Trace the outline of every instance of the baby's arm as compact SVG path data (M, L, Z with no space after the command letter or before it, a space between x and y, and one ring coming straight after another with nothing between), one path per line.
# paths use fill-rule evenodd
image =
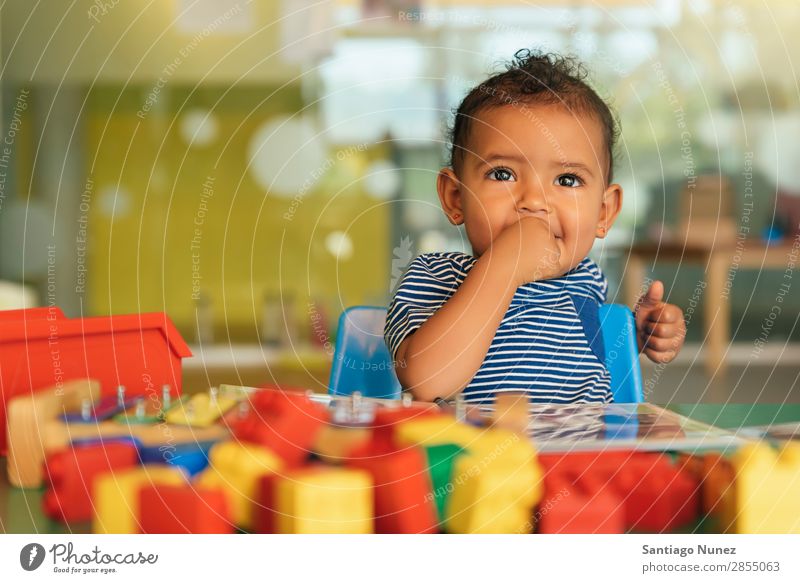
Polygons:
M480 367L517 288L526 282L553 277L559 273L558 262L562 248L552 235L546 221L537 217L523 219L500 234L490 247L478 260L454 295L418 329L400 344L395 357L396 372L403 387L410 389L417 399L431 401L438 397L447 399L458 393L468 384Z

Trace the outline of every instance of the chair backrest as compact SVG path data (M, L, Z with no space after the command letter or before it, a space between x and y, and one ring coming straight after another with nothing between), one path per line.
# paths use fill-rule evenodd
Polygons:
M611 385L614 401L618 403L639 403L644 401L642 376L639 360L639 353L636 338L636 332L633 314L628 307L618 304L602 304L599 313L600 326L605 350L605 364L611 376Z
M329 393L333 395L349 395L358 390L364 396L382 398L399 398L401 389L395 373L393 361L384 342L383 331L387 312L385 308L369 306L356 306L344 310L339 319L334 358L329 383ZM642 378L638 355L633 315L629 308L616 304L606 304L600 307L599 319L605 348L605 363L611 375L611 385L615 403L637 403L643 401Z
M400 397L401 387L394 370L393 360L384 341L384 328L387 312L386 308L367 306L357 306L346 309L339 319L335 351L329 383L329 393L333 395L349 395L358 390L363 396L390 399Z

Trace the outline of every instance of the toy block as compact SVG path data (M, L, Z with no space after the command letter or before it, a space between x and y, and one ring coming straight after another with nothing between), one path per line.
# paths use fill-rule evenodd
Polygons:
M139 520L140 514L140 492L143 487L163 484L176 486L186 484L185 474L177 469L161 465L149 465L101 475L95 480L93 493L94 513L92 524L92 532L98 534L135 534L140 532Z
M485 459L468 453L457 458L454 465L453 491L446 507L446 527L448 532L465 534L516 533L526 533L532 530L532 511L542 494L541 473L534 461L517 466L505 463L485 463Z
M256 502L253 514L252 529L254 533L268 534L272 534L276 532L276 524L277 516L275 502L275 490L277 482L281 477L276 474L264 474L258 478L258 483L256 487Z
M8 402L7 436L8 448L7 470L10 484L17 487L40 487L43 478L42 466L46 453L41 437L42 428L67 410L78 407L86 399L99 398L100 384L93 380L75 380L52 388L25 395L20 395Z
M260 444L276 454L289 466L296 466L301 464L308 458L318 434L328 418L328 411L321 405L310 400L306 394L298 391L263 390L254 394L250 400L251 409L248 414L232 422L232 431L236 438L247 442Z
M733 486L722 494L731 501L723 504L724 513L721 518L724 530L741 534L800 534L800 444L789 441L777 450L762 442L744 445L729 458L735 473Z
M432 486L432 494L437 510L438 523L444 523L446 517L445 512L446 505L453 490L453 468L456 458L467 451L455 444L443 444L425 448L427 463Z
M530 405L527 393L512 392L507 393L498 393L495 397L494 407L491 419L492 426L507 429L519 433L526 434L530 421Z
M208 393L201 393L193 395L188 399L184 399L165 414L167 422L178 425L187 425L193 427L209 427L227 412L237 405L238 401L230 396L226 395L221 395L217 389L212 387Z
M723 532L734 525L731 517L736 517L734 486L736 471L730 460L720 453L707 453L702 458L703 463L702 474L702 488L701 499L703 512L716 522L716 530Z
M180 468L190 476L195 476L209 465L209 450L219 441L190 441L182 443L169 443L157 445L140 445L138 453L142 464L164 464Z
M224 491L220 488L196 488L189 484L181 485L162 485L145 486L140 492L140 527L142 533L157 534L228 534L235 530L229 514L228 505Z
M472 441L469 453L455 459L452 478L453 490L445 509L447 531L457 533L522 533L531 531L533 506L540 500L543 490L542 471L536 459L535 449L529 441L510 431L496 429L482 432L481 437Z
M390 450L368 445L353 453L347 464L348 467L362 469L369 473L373 484L373 495L375 518L375 532L390 534L412 534L435 533L438 529L438 517L425 452L418 447Z
M596 484L576 483L560 474L547 475L545 477L545 495L537 507L535 515L537 532L543 534L617 534L625 532L625 506L620 496Z
M91 378L100 382L100 397L116 395L116 386L125 385L131 396L146 395L169 383L176 398L181 392L181 359L191 356L191 352L168 317L163 313L119 315L106 317L68 318L56 307L50 307L0 312L0 384L4 388L0 397L0 454L6 453L6 406L9 401L22 395L28 396L45 388L62 385L67 380Z
M199 474L195 482L198 487L221 488L225 491L234 523L242 529L249 529L253 527L258 484L261 476L280 471L284 465L283 461L268 449L259 445L232 441L217 443L209 452L210 466Z
M448 444L454 444L464 448L470 448L481 434L481 430L473 426L461 422L449 415L440 414L436 415L429 415L413 420L400 422L395 427L395 437L399 445L415 445L426 447Z
M92 519L92 500L91 496L93 485L98 476L110 472L129 468L138 465L139 460L135 444L122 442L101 442L93 445L74 447L48 456L46 463L46 476L50 488L44 493L43 508L45 514L52 519L67 522L87 521Z
M661 454L626 451L604 451L561 454L546 454L539 457L540 462L547 469L547 473L579 485L587 495L596 495L601 489L619 497L624 507L626 528L654 532L665 532L692 522L699 516L700 483L697 477L682 467L677 467L665 456Z
M324 466L293 470L276 480L274 494L275 516L275 532L282 534L370 534L374 531L374 515L372 481L368 473L362 470L324 467Z
M630 463L614 480L617 493L623 496L629 528L651 532L667 532L694 521L699 516L700 502L700 483L686 472L678 472L662 455L656 455L658 463L642 464Z
M107 395L96 400L90 399L85 399L82 401L80 411L67 411L61 416L67 423L95 423L109 419L134 404L140 397L131 398L127 393L125 386L119 385L116 390L116 395Z
M370 429L361 427L340 427L332 425L324 425L320 429L311 448L314 454L323 461L330 464L340 464L345 462L351 457L353 450L364 446L372 440L373 434Z

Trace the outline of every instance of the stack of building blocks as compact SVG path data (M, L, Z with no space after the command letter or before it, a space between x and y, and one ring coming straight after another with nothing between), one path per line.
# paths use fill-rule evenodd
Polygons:
M140 492L140 532L154 534L228 534L234 531L225 493L221 488L209 488L195 487L191 484L177 485L161 485L145 486Z
M245 530L253 529L259 482L262 476L281 471L285 465L282 459L263 446L235 441L225 441L212 446L209 454L210 466L197 476L195 483L197 487L220 488L225 492L234 524Z
M689 472L673 464L667 456L660 454L626 451L603 451L540 455L539 459L547 471L545 481L546 495L539 513L543 519L541 530L545 532L564 532L558 521L561 514L557 507L564 504L563 498L574 497L566 504L575 506L575 512L580 511L568 525L571 531L587 532L619 530L616 520L600 520L603 514L597 514L592 506L598 495L605 506L610 517L620 507L624 509L625 529L653 532L667 532L695 521L699 514L700 487L699 480ZM586 498L591 504L580 504L574 501ZM542 509L546 506L551 508L545 517ZM561 498L557 505L554 500L555 496ZM565 487L569 495L563 495Z
M0 312L0 362L5 363L0 370L0 385L3 389L0 399L0 426L5 427L7 403L21 395L29 396L42 389L55 386L60 389L69 380L95 378L100 384L101 396L114 396L119 385L125 386L130 396L140 395L145 396L167 384L171 387L175 398L181 393L181 359L191 356L191 352L166 314L159 313L83 318L66 318L57 306ZM0 455L6 452L6 433L4 429L0 434Z
M359 468L369 473L373 483L373 494L375 517L375 532L380 533L413 534L435 533L438 529L438 518L425 452L418 447L388 448L377 442L353 451L347 465L353 468Z
M8 449L7 470L10 483L17 487L29 488L41 486L43 478L42 465L48 450L41 434L66 411L78 408L84 400L98 398L100 391L99 382L91 380L77 380L24 395L20 395L8 402L8 414L7 437Z
M263 391L253 395L250 401L251 409L248 414L233 422L232 430L235 437L240 440L264 446L283 460L288 467L301 465L309 457L318 434L328 419L328 412L325 407L310 400L305 393L297 391Z
M373 484L369 474L362 470L319 466L291 470L273 480L271 501L274 506L273 530L280 534L372 534L374 530Z
M95 481L101 475L134 467L139 463L136 446L130 442L101 442L96 444L79 447L72 447L47 457L45 474L49 486L43 497L43 508L46 515L53 519L68 522L87 521L92 519L92 493Z
M149 465L101 475L94 482L93 496L94 512L92 523L93 532L97 534L135 534L140 532L140 492L143 487L162 484L169 485L186 485L186 475L178 469L160 465Z

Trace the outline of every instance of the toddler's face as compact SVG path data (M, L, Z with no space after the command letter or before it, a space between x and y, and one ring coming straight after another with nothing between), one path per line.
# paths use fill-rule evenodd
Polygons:
M467 147L458 176L449 167L441 170L437 184L443 208L455 224L463 222L475 256L481 256L501 232L525 216L540 215L547 218L553 235L563 242L562 268L565 272L578 264L588 253L596 237L604 237L621 208L622 190L618 184L606 185L608 158L600 124L594 117L571 112L561 105L529 105L519 104L491 108L480 113L472 122Z

